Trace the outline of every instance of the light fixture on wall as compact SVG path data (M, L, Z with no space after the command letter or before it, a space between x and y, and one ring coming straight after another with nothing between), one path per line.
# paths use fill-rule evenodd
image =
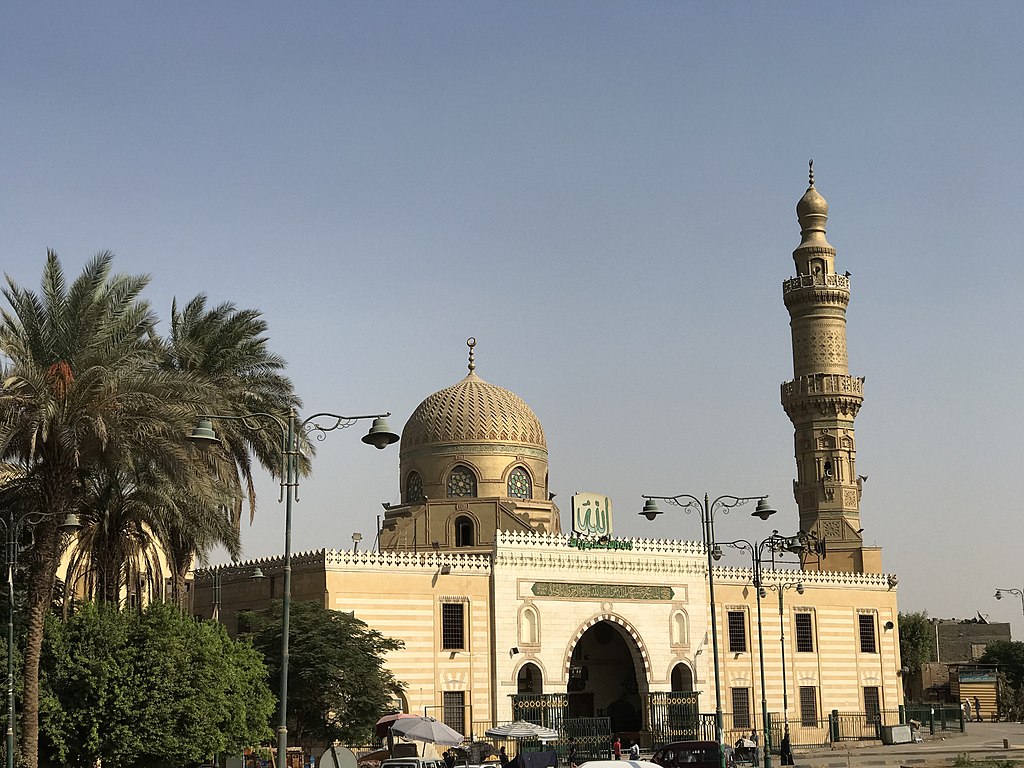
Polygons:
M886 631L891 631L894 627L894 623L890 620L891 621L886 621L883 626Z
M520 653L520 649L519 648L514 646L515 647L511 647L509 652L510 656L514 656L519 654Z

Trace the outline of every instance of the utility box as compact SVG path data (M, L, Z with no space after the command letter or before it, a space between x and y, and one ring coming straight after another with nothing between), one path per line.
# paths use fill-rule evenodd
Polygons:
M911 726L908 724L900 725L883 725L881 728L881 739L883 744L888 745L911 743L912 739Z

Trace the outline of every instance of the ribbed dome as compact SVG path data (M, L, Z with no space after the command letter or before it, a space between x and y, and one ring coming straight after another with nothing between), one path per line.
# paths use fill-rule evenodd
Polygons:
M547 448L542 424L527 404L513 392L487 382L472 372L458 383L430 395L415 410L406 424L402 433L401 452L427 444L492 441L506 443L520 443Z

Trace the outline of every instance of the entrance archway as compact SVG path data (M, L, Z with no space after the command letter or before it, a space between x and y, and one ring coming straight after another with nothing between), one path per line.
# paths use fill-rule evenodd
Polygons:
M671 678L671 690L674 692L691 692L694 690L693 685L693 675L691 669L684 663L679 663L672 669Z
M567 680L568 717L609 717L612 733L636 733L644 728L643 701L648 691L647 669L638 637L619 620L606 616L596 620L579 634L571 652Z

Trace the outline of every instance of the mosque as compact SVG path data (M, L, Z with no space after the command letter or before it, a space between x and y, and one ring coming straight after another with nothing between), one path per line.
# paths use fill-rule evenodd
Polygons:
M844 314L850 298L850 276L836 273L834 249L825 238L828 204L814 187L813 167L808 188L796 207L802 240L793 253L796 275L783 282L783 298L791 317L794 376L781 389L781 403L794 425L796 476L793 484L801 535L776 544L800 555L800 564L776 570L765 560L748 568L716 566L703 542L614 537L610 500L599 494L578 494L571 499L568 531L548 485L548 456L544 428L523 398L478 376L470 339L468 373L453 385L427 396L406 422L400 440L400 505L387 505L374 550L329 549L293 555L292 600L315 600L354 615L385 635L404 640L406 646L388 656L388 666L405 687L395 702L401 711L432 715L466 734L480 734L494 724L522 718L551 726L602 723L607 732L635 735L648 743L695 735L693 723L705 726L718 705L724 713L725 739L762 727L764 709L775 725L788 724L797 744L820 738L830 710L865 713L867 721L903 704L897 621L897 579L881 571L881 549L864 547L859 509L862 483L855 466L854 421L863 399L863 379L849 375ZM234 632L236 614L282 596L282 558L255 561L270 581L253 586L243 568L223 568L216 579L219 616ZM196 616L214 614L214 568L196 571L192 599Z

